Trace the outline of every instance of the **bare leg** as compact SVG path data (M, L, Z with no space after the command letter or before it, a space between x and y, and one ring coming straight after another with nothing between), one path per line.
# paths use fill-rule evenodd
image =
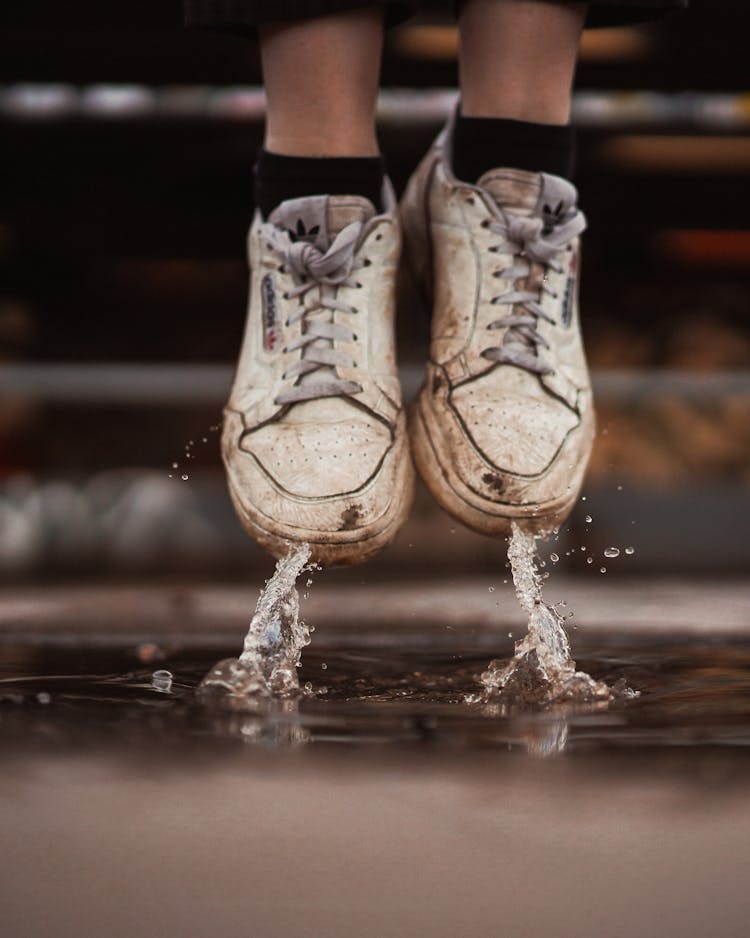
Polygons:
M459 20L460 36L459 72L463 115L477 117L499 117L538 123L565 124L569 121L571 92L577 56L578 44L587 8L587 3L551 2L544 0L465 0Z
M373 156L379 153L375 130L375 113L383 39L383 10L378 6L328 16L289 23L276 23L262 27L260 31L262 63L267 100L266 149L278 153L293 156L327 157L338 156Z

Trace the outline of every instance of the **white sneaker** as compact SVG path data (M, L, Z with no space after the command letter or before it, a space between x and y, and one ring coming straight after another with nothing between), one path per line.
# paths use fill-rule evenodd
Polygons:
M394 195L388 182L384 187L385 213L378 215L369 200L356 196L318 196L284 201L265 222L257 212L248 237L250 284L246 330L234 384L224 415L222 449L231 497L243 525L260 544L278 556L288 550L290 542L309 542L313 560L325 564L363 561L388 543L408 515L413 495L413 474L396 363L394 338L395 276L402 245Z
M432 342L426 380L412 412L412 450L417 467L437 502L466 525L487 535L505 536L514 520L536 530L554 529L567 516L578 496L591 451L595 424L591 389L578 320L579 235L585 228L584 216L576 207L577 191L563 178L511 169L492 169L475 186L456 180L451 171L449 126L417 169L406 190L400 209L411 267L433 296Z

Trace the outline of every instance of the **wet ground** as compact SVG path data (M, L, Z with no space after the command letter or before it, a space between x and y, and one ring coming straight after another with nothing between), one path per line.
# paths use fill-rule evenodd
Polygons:
M750 609L745 584L632 584L609 590L569 585L580 626L571 636L578 666L611 683L622 677L641 696L603 709L579 708L516 712L466 702L489 658L509 656L519 623L505 592L460 583L448 587L377 589L389 599L354 622L340 590L314 589L309 605L318 627L300 670L304 696L249 712L211 712L195 703L194 688L213 663L240 650L243 594L219 589L132 589L113 594L54 590L0 596L4 639L0 652L0 739L5 761L0 786L0 823L4 832L3 934L13 938L41 935L158 935L345 936L498 934L745 936L750 905L745 882L750 854ZM622 622L604 616L607 595L621 602Z

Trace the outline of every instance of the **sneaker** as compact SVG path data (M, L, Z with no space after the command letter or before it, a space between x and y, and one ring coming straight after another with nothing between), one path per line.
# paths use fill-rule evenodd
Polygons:
M413 409L411 430L414 461L428 488L442 507L472 529L493 536L507 535L513 520L532 530L552 530L566 518L577 498L592 448L595 423L590 382L578 319L579 236L586 226L583 214L576 208L577 192L570 182L551 175L501 168L485 173L476 186L456 180L451 170L449 125L417 169L402 199L401 212L406 251L416 277L425 285L433 308L431 351L424 384Z
M317 196L284 201L265 222L257 212L249 234L250 291L246 329L233 388L224 415L222 447L230 494L243 527L264 547L277 556L289 551L290 543L309 542L313 560L323 564L352 563L366 559L389 542L407 516L413 496L413 474L394 348L395 276L402 246L395 199L388 181L384 187L385 212L378 215L370 200L355 196Z

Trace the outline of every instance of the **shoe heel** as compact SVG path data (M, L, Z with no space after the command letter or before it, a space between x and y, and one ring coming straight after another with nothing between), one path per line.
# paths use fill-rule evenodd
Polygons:
M428 189L427 183L432 172L432 165L425 165L424 161L417 169L410 180L400 202L399 208L403 237L403 252L404 262L401 267L407 275L412 296L417 295L430 315L433 301L432 257L429 237L427 208L425 200Z

